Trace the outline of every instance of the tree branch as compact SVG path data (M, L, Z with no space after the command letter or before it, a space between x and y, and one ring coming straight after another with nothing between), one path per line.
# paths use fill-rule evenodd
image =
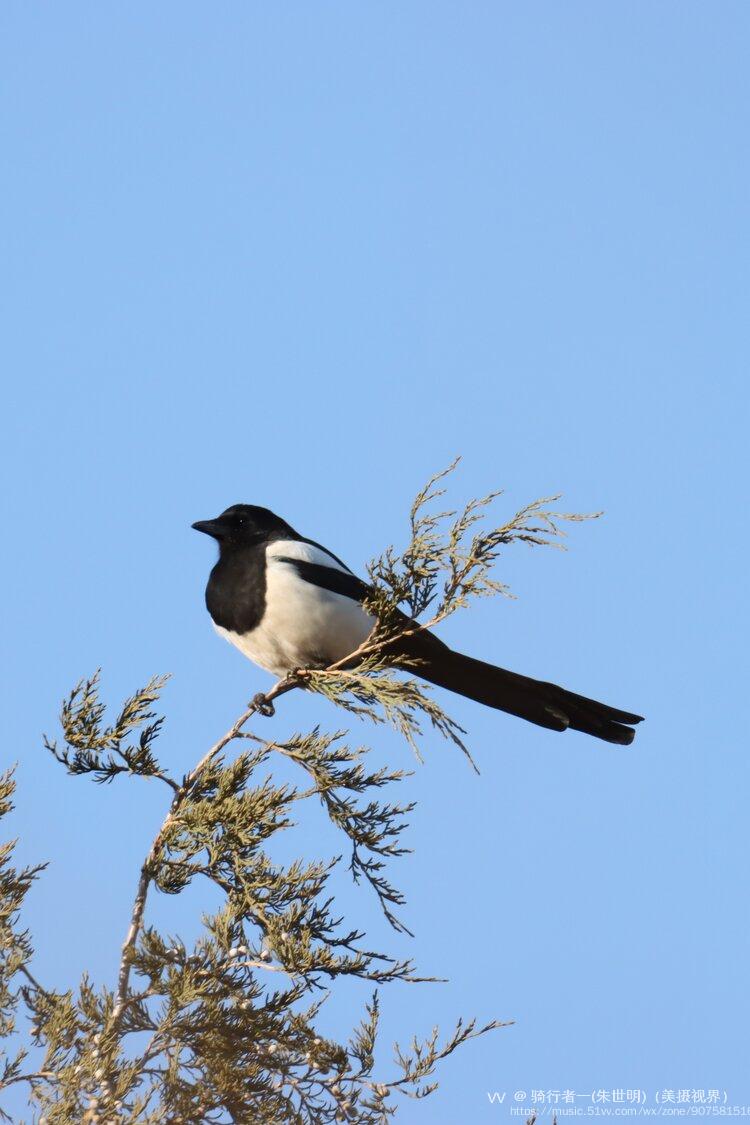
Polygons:
M122 946L116 993L107 1031L115 1047L119 1039L122 1017L128 1001L128 989L134 950L142 928L148 892L153 876L154 865L158 858L164 837L183 802L207 765L229 744L238 737L243 727L253 714L271 706L274 700L301 685L302 681L295 673L279 680L268 692L256 696L227 732L207 752L186 776L176 792L168 813L157 835L141 868L128 931ZM108 1094L113 1095L111 1078L106 1084Z

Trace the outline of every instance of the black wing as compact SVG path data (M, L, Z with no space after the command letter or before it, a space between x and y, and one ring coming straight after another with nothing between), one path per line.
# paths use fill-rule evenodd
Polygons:
M357 602L362 602L369 592L367 584L350 572L308 561L279 555L275 559L293 566L301 578L311 584L332 592L349 598Z

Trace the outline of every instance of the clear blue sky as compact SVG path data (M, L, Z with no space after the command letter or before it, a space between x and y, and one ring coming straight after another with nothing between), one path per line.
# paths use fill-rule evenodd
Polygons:
M165 792L136 781L102 789L65 775L39 747L71 682L100 665L113 704L153 672L171 671L162 754L176 772L188 768L268 678L213 635L201 600L213 549L188 526L238 500L268 505L359 567L390 540L402 541L406 508L418 484L459 452L466 458L455 498L505 486L507 508L559 489L574 510L607 509L604 521L572 529L569 554L509 555L504 570L521 599L482 606L444 629L447 639L476 655L642 712L649 718L630 752L540 730L461 700L453 704L483 771L479 780L449 748L431 743L408 792L420 802L408 839L415 850L393 874L409 894L410 947L421 967L451 983L384 994L384 1044L463 1014L516 1019L516 1025L466 1049L443 1068L441 1092L402 1113L409 1125L508 1120L486 1090L720 1087L735 1104L750 1104L746 1062L747 952L746 494L740 475L747 439L749 9L745 3L431 3L390 5L331 3L4 4L2 8L3 420L4 759L20 761L17 831L24 859L51 862L27 909L41 978L64 988L86 969L111 984L139 864L165 809ZM289 698L267 731L341 722L321 700ZM152 917L189 936L201 900L160 900ZM387 941L367 896L345 892L345 905ZM336 845L324 831L306 827L299 846L328 854ZM326 1017L339 1031L358 1014L351 997ZM409 765L409 750L388 737L380 744L391 762Z

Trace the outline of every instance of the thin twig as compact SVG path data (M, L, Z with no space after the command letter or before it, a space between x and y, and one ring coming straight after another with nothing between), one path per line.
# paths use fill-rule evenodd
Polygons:
M49 997L51 995L36 979L27 966L23 964L19 966L19 970L29 981L33 987L44 995Z
M57 1077L54 1071L43 1070L35 1073L25 1074L15 1076L0 1082L0 1088L4 1088L16 1083L27 1082L32 1084L36 1081Z

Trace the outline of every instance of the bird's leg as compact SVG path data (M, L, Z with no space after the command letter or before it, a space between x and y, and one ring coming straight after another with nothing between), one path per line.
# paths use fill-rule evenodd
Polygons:
M265 693L260 692L255 695L251 701L250 706L254 707L259 713L266 717L272 717L275 713L274 704L266 699Z
M294 687L303 686L308 675L306 668L301 668L290 671L274 685L270 693L274 697L284 693ZM248 706L267 718L275 715L275 709L272 699L268 699L266 693L260 692L253 697Z

